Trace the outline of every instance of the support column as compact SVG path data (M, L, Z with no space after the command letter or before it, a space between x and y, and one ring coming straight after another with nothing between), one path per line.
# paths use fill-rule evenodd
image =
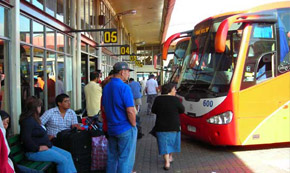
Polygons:
M102 48L100 47L98 47L97 56L98 56L97 63L97 69L101 70L102 56ZM102 43L102 37L101 39L102 32L98 32L97 36L98 38L97 37L97 42L100 46ZM101 6L100 0L98 0L97 3L97 16L101 15L101 11L100 4ZM97 28L97 29L101 29L100 25L98 24L96 24Z
M72 57L73 55L72 62L72 76L73 74L72 81L72 99L71 97L72 107L75 111L76 109L76 105L77 105L76 101L77 96L77 92L76 87L77 89L76 79L77 75L76 70L77 68L76 63L77 55L76 53L77 51L75 47L76 43L76 35L77 34L73 33L73 37L71 45L72 49ZM70 17L72 22L71 23L71 27L74 29L76 29L76 16L73 14L76 14L76 9L77 1L72 1L71 8Z
M79 31L76 35L76 50L77 48L76 55L76 70L75 68L76 74L76 109L80 109L82 105L81 106L82 101L82 97L81 80L81 34ZM81 28L81 20L80 15L81 9L81 0L77 0L77 20L76 18L77 25L77 29L80 30Z
M124 30L122 30L120 17L117 17L117 22L118 30L117 28L119 34L118 35L119 44L122 45L124 44L124 42L122 38L123 38ZM123 60L123 56L121 56L119 58L121 62Z
M7 105L10 112L12 125L12 130L13 134L18 133L19 131L19 126L18 124L19 116L21 113L21 93L20 70L20 29L19 25L20 15L20 0L12 0L11 3L14 6L11 10L11 15L9 22L10 23L9 28L11 41L9 45L9 57L7 62L6 60L8 67L5 71L9 73L6 73L6 84L8 84L5 89L10 92L5 92L5 97L9 99Z
M101 70L102 56L102 48L100 47L98 47L98 51L97 54L98 52L97 56L98 54L98 58L97 61L98 59L97 63L97 67L100 71ZM101 44L100 42L99 44Z

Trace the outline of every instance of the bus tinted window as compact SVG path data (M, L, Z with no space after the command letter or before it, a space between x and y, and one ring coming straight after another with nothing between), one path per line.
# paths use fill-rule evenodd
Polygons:
M273 31L273 25L267 24L254 24L253 26L253 30L248 49L248 55L246 59L244 70L243 81L242 79L241 89L245 89L270 78L274 76L272 67L273 67L274 60L277 56L276 52L275 54L276 48L276 44L275 35ZM264 28L265 34L261 33L261 32Z
M273 38L273 34L272 31L273 33L271 26L259 25L254 28L253 37L256 38Z
M279 10L278 11L278 21L277 30L279 37L279 44L278 49L279 55L277 71L278 71L278 75L281 74L285 73L290 71L290 27L290 10L288 9L281 9Z

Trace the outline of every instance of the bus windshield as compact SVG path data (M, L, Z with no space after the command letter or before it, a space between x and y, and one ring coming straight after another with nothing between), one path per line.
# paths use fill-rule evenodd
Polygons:
M230 87L230 83L232 78L239 51L240 44L242 33L242 23L233 24L229 30L226 43L226 48L224 53L216 53L214 47L215 37L218 27L225 17L221 18L211 19L197 25L195 28L186 53L181 73L181 78L178 84L178 94L185 97L186 99L209 98L226 95Z

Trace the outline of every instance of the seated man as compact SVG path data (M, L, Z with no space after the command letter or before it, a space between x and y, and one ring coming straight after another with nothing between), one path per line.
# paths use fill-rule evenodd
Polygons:
M47 132L50 140L54 139L56 136L58 132L75 127L76 127L80 130L80 127L77 120L77 116L74 111L70 109L70 100L68 95L65 94L61 94L56 97L55 101L57 106L46 111L40 118L42 125L43 125L47 128Z

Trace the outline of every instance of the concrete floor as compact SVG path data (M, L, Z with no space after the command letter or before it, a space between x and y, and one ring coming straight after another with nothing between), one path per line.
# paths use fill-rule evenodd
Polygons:
M147 104L143 97L143 105L140 113L142 130L144 134L143 138L138 139L135 165L134 170L138 173L174 172L175 173L187 173L200 172L209 173L240 172L275 173L290 173L290 144L286 144L277 146L255 147L248 148L244 147L217 147L202 143L186 136L182 135L181 148L181 153L174 154L174 161L171 165L171 169L168 171L163 171L163 157L158 155L158 151L156 139L152 135L148 134L155 122L155 115L146 115L146 108Z

